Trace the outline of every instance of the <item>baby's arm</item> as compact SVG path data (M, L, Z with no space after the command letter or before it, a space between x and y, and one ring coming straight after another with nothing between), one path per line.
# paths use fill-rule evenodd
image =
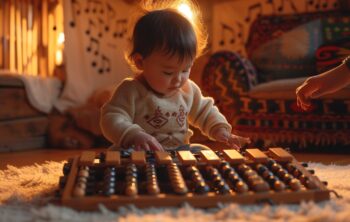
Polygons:
M118 147L135 147L135 149L142 149L147 150L151 149L156 150L162 150L162 147L155 138L148 134L138 125L132 122L134 118L135 112L135 104L137 97L137 93L135 93L135 87L130 86L130 82L124 81L117 89L114 94L110 101L103 106L101 110L100 126L105 137L112 142Z
M350 84L350 55L345 62L335 68L315 76L309 77L311 78L306 79L304 83L296 89L297 103L302 109L306 110L310 107L311 103L310 104L310 99L318 98L324 95L333 93L341 89Z
M241 148L244 144L250 143L250 139L231 134L232 127L214 104L214 100L212 98L203 96L198 86L193 83L193 102L189 116L189 122L196 127L197 127L206 135L210 138L217 141L225 143L231 147L237 149Z

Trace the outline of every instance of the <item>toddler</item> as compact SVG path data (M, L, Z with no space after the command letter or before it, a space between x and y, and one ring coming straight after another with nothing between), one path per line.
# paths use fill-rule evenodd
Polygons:
M202 35L193 23L177 11L172 9L162 9L147 12L136 22L131 40L132 48L128 58L131 63L140 71L134 78L127 78L118 86L109 102L102 107L100 124L105 137L114 143L114 148L133 148L137 150L172 150L189 143L193 133L189 128L189 123L200 129L203 134L214 140L228 144L230 147L238 149L245 144L251 141L247 138L241 137L231 133L231 126L215 105L213 99L203 96L200 89L189 77L194 60L201 54L206 42L206 36Z

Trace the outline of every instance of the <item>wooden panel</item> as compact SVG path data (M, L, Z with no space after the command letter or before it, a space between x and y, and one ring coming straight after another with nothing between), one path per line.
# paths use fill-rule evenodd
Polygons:
M24 86L24 84L22 80L14 75L7 72L3 72L2 70L2 74L0 76L0 87L19 87L23 88Z
M246 149L246 154L248 157L256 162L260 163L267 162L268 158L267 155L260 150L256 148L251 148L253 149Z
M178 151L178 157L182 164L185 165L191 165L196 164L197 161L194 155L189 151Z
M83 152L82 153L80 157L79 164L81 166L90 166L94 164L95 156L96 158L96 153L93 151L85 151Z
M21 1L19 0L14 0L15 2L15 17L16 23L15 27L16 33L16 39L15 37L16 44L15 42L16 48L15 52L16 58L16 70L21 73L23 72L23 59L22 54L23 56L22 50L22 46L21 44L23 40L22 38L22 34L21 19Z
M168 152L162 151L156 151L155 153L155 157L157 161L157 163L162 164L168 164L172 163L172 159Z
M287 162L293 160L293 156L288 152L282 148L277 147L275 148L269 148L269 153L267 154L273 158L278 161Z
M137 165L145 165L146 163L146 156L145 151L133 151L131 154L131 162Z
M0 26L0 59L0 69L5 69L4 64L4 59L3 61L4 55L4 42L6 41L5 36L4 24L5 20L4 16L5 12L4 11L4 7L5 3L4 2L0 2L0 23L3 23Z
M228 149L230 150L223 150L223 153L225 160L231 163L244 163L245 159L244 158L238 151L233 149Z
M20 151L34 149L44 148L46 145L46 137L42 136L43 137L22 138L11 139L1 140L0 141L0 152L5 152Z
M304 167L293 158L292 164L306 176L307 180L315 185L315 189L302 189L295 191L288 189L282 190L278 192L271 190L267 192L255 192L252 190L242 195L234 191L223 194L217 193L217 183L206 183L210 187L209 192L203 195L203 193L195 193L191 188L186 195L176 195L169 189L157 195L146 192L139 192L136 197L131 197L119 192L111 194L111 196L100 195L104 188L94 181L92 181L94 186L93 195L75 197L72 193L72 191L76 185L78 166L76 163L79 157L75 157L70 171L67 177L67 183L60 190L61 195L61 204L80 210L96 210L101 203L111 210L116 210L120 207L132 204L138 207L164 207L169 206L176 207L186 202L194 207L202 207L207 208L212 207L216 207L218 203L257 204L270 203L280 204L287 203L299 203L303 201L318 201L329 200L331 191L315 176L310 174ZM116 180L118 181L116 185L116 189L123 189L128 182L124 180L123 176L117 174ZM97 173L103 173L107 166L102 162L96 162L94 165ZM169 187L173 185L173 180L163 181L163 187ZM147 177L138 177L138 184L147 183ZM208 160L215 156L215 152L204 152L203 156L209 156ZM180 172L179 175L168 173L169 177L182 177L184 172ZM125 161L121 163L122 169L126 169L129 162ZM256 163L252 162L247 164L253 167ZM207 165L200 164L202 168L206 168ZM255 150L252 150L254 154L258 154ZM242 180L247 182L248 178ZM134 151L137 153L140 154L141 152Z
M35 117L33 118L27 118L14 120L4 121L0 121L0 141L8 139L25 138L33 137L42 136L46 135L48 128L48 117Z
M27 98L24 88L1 88L0 86L0 120L5 120L18 118L29 117L39 116L43 116L44 114L40 112L31 106L28 101Z
M203 159L203 161L204 161L209 164L219 164L221 161L221 159L217 156L215 152L211 150L201 150L200 153Z
M10 26L9 24L10 31L9 44L10 42L9 51L9 69L12 70L16 70L16 29L16 22L15 24L16 13L15 6L16 8L14 1L10 1L9 8L10 6Z
M118 151L107 151L106 154L106 160L105 158L106 165L116 166L120 165L121 160L120 159L120 152Z

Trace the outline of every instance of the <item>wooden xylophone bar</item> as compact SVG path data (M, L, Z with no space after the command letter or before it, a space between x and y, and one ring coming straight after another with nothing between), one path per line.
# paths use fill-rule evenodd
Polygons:
M134 151L126 155L121 151L108 151L97 154L91 151L86 151L66 163L63 170L65 175L60 178L61 198L61 204L80 210L96 210L100 203L111 209L115 209L132 203L138 207L151 207L178 206L186 202L195 207L215 207L219 203L229 203L252 204L264 202L275 203L297 203L303 201L321 201L330 199L330 192L322 182L302 165L289 153L281 148L270 148L264 152L254 148L246 150L244 155L233 149L220 151L204 150L194 154L189 151L165 152L158 152L150 153L142 151Z

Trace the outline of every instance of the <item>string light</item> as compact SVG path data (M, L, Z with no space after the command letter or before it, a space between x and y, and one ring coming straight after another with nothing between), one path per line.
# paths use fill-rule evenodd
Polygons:
M60 32L57 39L57 48L55 56L55 61L58 66L63 64L63 52L65 37L63 32Z
M65 39L64 33L62 32L60 32L58 38L58 45L62 45L64 43Z

